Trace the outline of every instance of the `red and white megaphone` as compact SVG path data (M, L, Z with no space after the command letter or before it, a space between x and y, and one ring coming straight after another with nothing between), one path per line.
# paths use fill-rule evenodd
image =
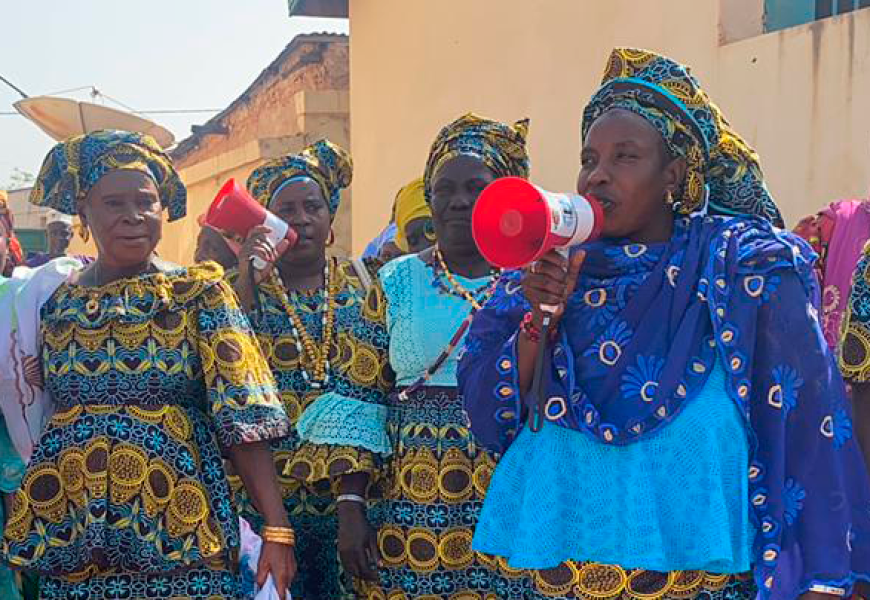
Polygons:
M484 189L476 202L472 217L472 229L474 240L483 257L492 265L506 269L519 268L534 262L554 248L566 248L594 240L600 235L604 221L604 214L600 203L593 198L572 194L548 192L523 179L515 177L506 177L495 180Z
M244 239L252 228L262 225L268 226L271 230L267 238L276 248L280 242L286 239L289 243L289 249L294 246L298 238L297 232L284 221L269 211L252 197L244 187L231 178L221 188L212 202L205 216L205 223L217 229L239 236ZM252 264L257 269L263 269L267 263L258 257L252 257Z

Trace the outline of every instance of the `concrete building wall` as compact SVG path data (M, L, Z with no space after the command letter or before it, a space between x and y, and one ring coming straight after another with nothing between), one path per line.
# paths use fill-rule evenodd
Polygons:
M429 146L441 126L469 110L504 121L531 117L530 144L533 180L553 189L573 189L579 165L579 125L583 106L597 87L610 48L620 44L658 50L688 65L736 128L759 150L768 182L789 223L837 197L867 193L870 182L870 116L867 109L870 92L870 9L764 35L764 0L631 0L530 2L526 0L350 0L352 149L356 166L353 190L356 199L364 198L366 210L353 213L353 249L358 252L385 224L395 192L423 169Z

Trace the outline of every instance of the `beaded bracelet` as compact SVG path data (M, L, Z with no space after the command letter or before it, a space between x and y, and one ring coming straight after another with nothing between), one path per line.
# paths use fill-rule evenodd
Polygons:
M532 312L527 312L524 316L520 326L520 330L531 343L539 343L541 338L541 330L534 324Z

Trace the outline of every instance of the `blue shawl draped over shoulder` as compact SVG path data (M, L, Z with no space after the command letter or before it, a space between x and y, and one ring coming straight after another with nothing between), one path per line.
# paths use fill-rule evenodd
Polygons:
M852 430L851 411L842 380L822 334L818 319L819 289L811 269L816 256L803 241L754 217L698 217L678 219L670 242L648 246L606 239L586 246L587 257L548 358L546 419L585 433L605 444L629 444L667 425L701 390L717 357L728 373L726 393L745 416L752 450L748 471L751 512L758 533L753 548L755 578L762 598L792 599L816 585L849 590L857 579L870 579L870 483ZM460 365L459 380L474 434L489 450L505 453L528 414L520 397L515 369L518 324L529 307L520 289L520 272L505 274L492 298L474 319Z

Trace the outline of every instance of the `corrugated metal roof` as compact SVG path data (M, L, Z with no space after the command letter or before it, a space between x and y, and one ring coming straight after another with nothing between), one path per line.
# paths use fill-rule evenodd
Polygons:
M304 43L321 42L329 43L348 42L348 36L343 34L327 33L318 33L302 34L295 36L276 59L272 61L248 87L245 91L221 112L202 125L196 126L193 134L179 142L175 148L171 150L170 154L175 161L180 160L190 152L197 148L202 137L212 132L217 132L224 128L223 119L242 103L268 78L279 69L281 64Z
M289 16L329 17L340 18L348 18L349 14L348 4L350 0L288 0Z

